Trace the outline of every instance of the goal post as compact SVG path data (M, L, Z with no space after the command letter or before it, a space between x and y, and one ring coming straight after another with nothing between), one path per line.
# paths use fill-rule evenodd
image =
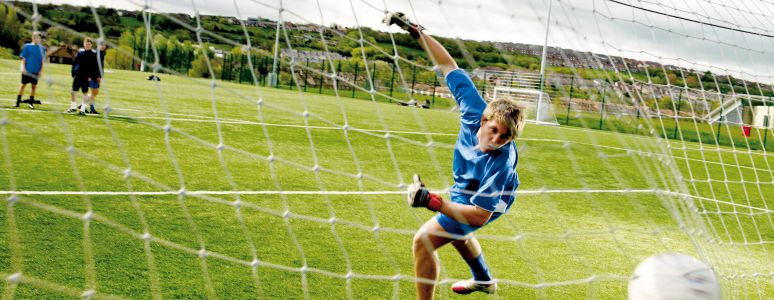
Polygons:
M517 102L527 108L527 121L533 123L543 125L559 125L551 103L550 97L547 93L537 90L520 88L504 87L493 87L492 92L492 101L500 99L508 99Z

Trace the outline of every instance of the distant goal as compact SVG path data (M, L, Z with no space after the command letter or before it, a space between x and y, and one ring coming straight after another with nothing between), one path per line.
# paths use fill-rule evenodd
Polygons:
M550 97L547 93L532 89L496 86L492 88L491 99L492 101L500 99L507 99L515 101L527 108L527 121L531 123L546 125L559 125L551 103Z

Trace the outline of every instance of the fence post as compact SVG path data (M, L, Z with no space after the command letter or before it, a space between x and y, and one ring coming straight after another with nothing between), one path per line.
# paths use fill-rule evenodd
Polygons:
M292 90L292 88L294 84L293 68L295 68L295 58L291 58L291 64L289 64L288 69L288 73L289 77L288 82L288 90Z
M604 116L605 106L606 91L606 87L605 87L602 94L602 100L600 114L599 127L600 131L602 128Z
M638 133L639 131L639 125L640 125L639 121L643 104L642 101L642 93L636 93L636 96L630 93L630 96L633 97L636 107L636 116L638 128ZM634 89L634 86L635 82L633 82L632 85Z
M190 70L192 62L195 58L194 51L192 50L190 51L188 51L188 57L186 67L186 74Z
M356 83L357 79L359 66L359 62L356 62L354 75L352 85L352 91L351 98L354 98L355 96L355 92L357 85Z
M765 114L767 114L764 119L764 133L763 146L764 150L766 149L766 145L769 128L769 124L771 123L771 117L770 110L768 106L768 102L764 101L767 113ZM769 96L769 102L773 101L772 100L772 96Z
M305 66L306 64L306 68L304 71L304 77L303 82L304 80L304 86L303 91L306 92L307 90L307 78L309 71L309 59L308 57L304 60L306 60Z
M253 80L257 83L260 77L260 75L257 70L256 68L258 63L257 60L256 56L253 54L251 54L251 60L250 60L252 64L251 74L250 75L252 80Z
M261 72L265 67L266 56L261 59L260 65L258 68L258 76L259 76L258 80L260 85L263 86L265 82L265 77L263 73Z
M371 79L372 80L368 81L368 85L372 87L369 88L369 90L376 90L376 82L373 81L376 80L376 62L375 60L373 64L371 64Z
M678 99L678 103L675 114L675 126L673 135L673 139L677 139L677 134L679 125L679 114L681 106L682 100L682 94L683 90L681 89L679 93Z
M324 85L324 74L325 68L326 62L325 64L325 59L321 59L321 65L320 74L321 72L320 79L320 84L318 88L318 94L322 94L322 90Z
M716 134L716 142L718 146L720 144L719 140L721 128L721 123L723 119L723 110L721 106L721 115L718 121L718 126Z
M568 125L569 125L569 118L571 111L572 98L574 89L574 77L575 76L571 77L571 83L567 108L566 120L565 124Z
M224 55L223 58L224 62L223 64L223 68L221 74L221 80L226 80L227 76L226 75L228 72L228 61L229 55Z
M435 107L434 106L434 104L436 96L436 87L438 84L438 76L434 76L434 82L433 86L432 97L431 106Z
M392 97L393 95L394 76L395 76L396 63L394 62L393 61L392 68L392 72L390 85L389 96ZM391 98L388 98L389 102L391 103Z
M341 60L337 60L337 64L336 75L333 81L332 85L335 90L335 93L338 97L339 93L339 84L338 84L341 74Z
M413 98L415 86L416 78L416 65L413 65L412 72L412 77L411 94L410 94L412 97Z
M294 78L293 73L289 68L288 72L289 76L288 85L288 90L292 90L292 88L294 84Z
M274 79L275 88L279 88L279 84L280 82L279 80L281 72L282 61L279 57L277 60L277 72L275 80Z
M240 84L243 82L244 72L244 68L246 57L246 55L240 55L240 59L239 78L239 82Z

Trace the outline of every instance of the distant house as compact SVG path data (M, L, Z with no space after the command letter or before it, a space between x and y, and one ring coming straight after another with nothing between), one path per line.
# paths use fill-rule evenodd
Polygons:
M73 61L79 49L75 46L68 45L61 43L58 48L53 48L48 52L49 62L52 63L68 64L72 64Z

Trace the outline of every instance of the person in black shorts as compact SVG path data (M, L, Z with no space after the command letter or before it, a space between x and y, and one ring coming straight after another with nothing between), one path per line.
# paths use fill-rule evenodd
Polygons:
M65 113L73 113L78 112L79 115L84 115L86 111L86 106L89 102L89 95L88 93L90 80L96 80L99 76L99 70L97 66L97 60L96 53L92 49L92 42L89 38L85 38L83 42L83 48L79 50L73 62L71 70L71 75L73 79L71 94L71 103L69 108ZM80 90L83 95L79 111L76 101L76 93Z
M36 31L32 35L32 42L24 45L20 54L21 60L21 83L17 97L15 107L19 107L22 102L27 103L30 108L34 108L34 104L40 104L40 102L35 99L36 87L39 79L42 74L46 50L41 44L41 33ZM31 88L30 99L22 101L24 90L27 84L31 84Z

